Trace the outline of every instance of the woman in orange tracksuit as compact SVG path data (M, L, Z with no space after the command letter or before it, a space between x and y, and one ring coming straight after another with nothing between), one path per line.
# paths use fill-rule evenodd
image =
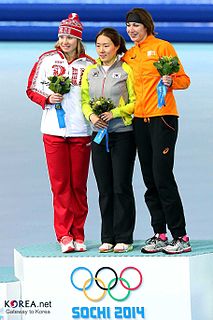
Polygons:
M136 144L138 149L138 154L144 181L147 189L145 195L145 200L151 215L151 222L154 232L154 236L147 240L141 251L147 253L155 253L161 251L168 253L179 253L191 251L189 239L186 233L185 221L182 203L180 197L173 173L174 155L178 129L178 113L174 96L172 90L185 89L190 85L190 79L185 73L183 67L180 62L180 70L174 74L161 77L153 63L158 61L163 56L177 56L174 47L168 42L155 37L154 26L153 20L149 12L141 8L135 8L127 13L126 21L127 31L128 34L135 45L125 53L123 60L132 67L135 81L136 101L134 116L134 128ZM165 105L160 108L158 105L157 85L161 78L167 89L167 93L165 99ZM166 232L167 226L172 235L173 241L169 244Z

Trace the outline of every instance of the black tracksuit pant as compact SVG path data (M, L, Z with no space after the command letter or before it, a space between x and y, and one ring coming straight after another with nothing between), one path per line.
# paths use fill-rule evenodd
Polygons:
M151 224L154 230L154 233L166 233L166 224L174 239L175 238L186 235L183 208L173 173L174 157L175 147L178 131L178 118L175 116L158 117L148 118L134 118L134 128L136 143L141 168L143 177L147 190L145 194L145 200L151 215Z
M132 181L136 149L135 146L134 135L133 130L129 132L113 133L109 133L109 146L110 152L106 152L105 137L99 145L92 140L92 162L99 193L99 204L102 218L101 239L102 243L106 242L114 244L119 243L125 243L129 244L133 242L133 234L135 223L135 204L133 192ZM93 138L95 137L96 133L93 133Z

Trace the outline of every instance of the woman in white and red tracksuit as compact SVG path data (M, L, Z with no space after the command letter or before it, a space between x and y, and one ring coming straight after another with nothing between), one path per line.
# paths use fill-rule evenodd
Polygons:
M87 182L90 154L91 133L89 125L82 113L80 88L82 75L86 67L94 62L92 58L86 55L81 41L83 27L77 14L73 13L60 23L58 34L58 41L54 50L46 52L40 56L39 60L35 64L30 74L28 82L27 94L30 99L41 106L43 110L41 128L46 156L53 198L54 214L54 226L57 239L60 243L62 252L79 251L85 251L86 247L84 243L84 225L88 211L87 196ZM69 93L62 95L52 92L48 86L48 77L61 75L71 78L71 88ZM65 128L60 128L55 107L56 103L61 103L62 107L65 112L64 118L65 124Z

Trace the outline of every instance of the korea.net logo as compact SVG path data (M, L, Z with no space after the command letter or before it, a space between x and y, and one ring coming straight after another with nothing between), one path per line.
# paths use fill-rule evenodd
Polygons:
M9 300L5 301L5 307L12 308L20 307L19 306L19 304L17 300Z

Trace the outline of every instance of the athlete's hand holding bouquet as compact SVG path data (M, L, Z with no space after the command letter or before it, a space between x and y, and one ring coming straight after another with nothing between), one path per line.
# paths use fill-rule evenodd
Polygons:
M158 61L153 63L154 67L155 66L162 77L157 86L158 100L158 107L160 108L165 105L165 98L168 88L172 85L172 81L171 74L173 74L179 71L180 67L180 65L177 57L167 56L162 56Z
M62 107L61 102L63 98L62 96L70 91L71 83L69 77L65 77L61 75L57 76L52 76L48 77L49 82L46 84L50 87L48 88L55 93L55 95L49 99L51 103L55 103L55 107L57 115L59 126L60 128L64 128L66 127L64 118L65 112ZM51 100L52 98L52 102Z
M107 127L107 122L112 119L112 113L110 112L115 106L113 102L110 98L100 97L98 98L92 98L90 101L90 105L93 112L93 113L90 118L90 119L93 123L93 124L99 128L103 128ZM92 120L92 115L96 115L95 116Z
M109 152L108 143L108 133L107 129L108 123L113 117L112 113L110 112L115 106L113 102L110 98L100 97L98 98L94 98L90 100L90 105L93 112L90 117L91 122L96 126L99 130L94 140L96 143L100 144L100 143L104 137L105 135L106 137L106 148L107 152Z

